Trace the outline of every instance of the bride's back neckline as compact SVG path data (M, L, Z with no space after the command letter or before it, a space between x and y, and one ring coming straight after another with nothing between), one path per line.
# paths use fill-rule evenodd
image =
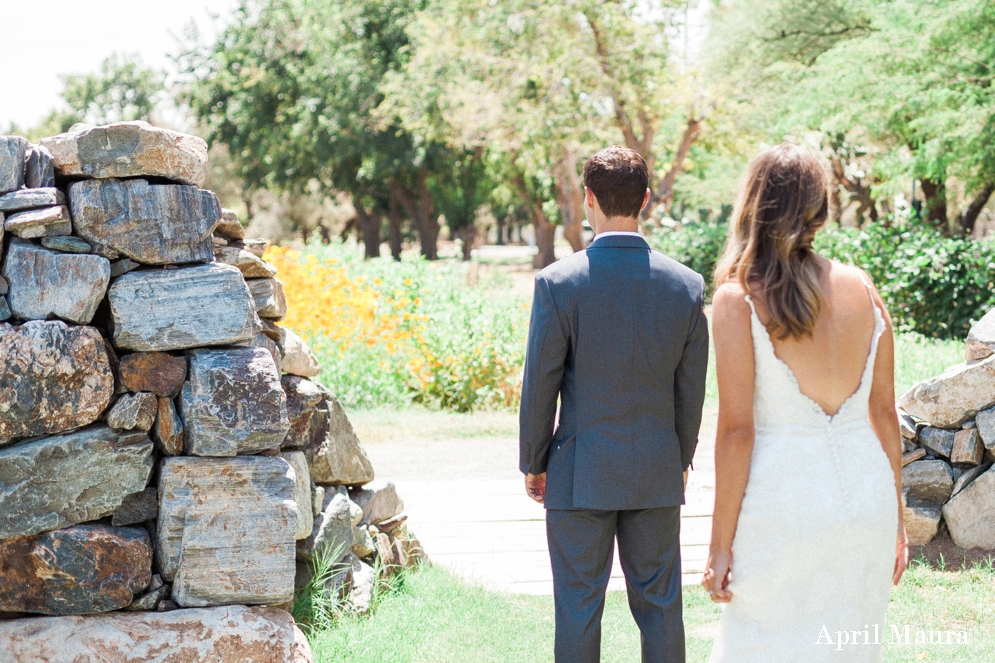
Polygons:
M828 295L812 339L799 342L792 339L780 340L778 349L758 311L755 298L766 313L762 298L747 294L745 298L751 309L751 326L755 343L765 349L797 393L817 415L831 423L843 414L857 397L870 389L879 338L884 330L884 320L878 305L874 300L872 287L856 268L846 268L835 279L831 273L826 274ZM818 396L826 396L827 376L831 379L834 374L848 388L836 388L836 398L828 402ZM834 356L832 346L843 343L850 347L848 365L839 370L839 357ZM873 321L873 326L856 334L850 318L868 316L858 323L862 326ZM854 295L858 288L863 306L855 306ZM833 261L831 270L845 267ZM864 353L854 354L857 348L866 349ZM842 315L842 319L831 319L833 315ZM846 396L839 400L845 390Z

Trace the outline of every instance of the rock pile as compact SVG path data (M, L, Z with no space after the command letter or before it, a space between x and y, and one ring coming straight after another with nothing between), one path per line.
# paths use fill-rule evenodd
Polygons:
M359 611L369 607L376 573L407 566L422 557L419 544L404 528L403 504L390 483L378 481L338 399L311 379L321 368L302 338L276 324L286 314L286 300L274 267L263 260L266 241L245 239L241 224L204 185L208 147L202 140L137 121L99 127L79 125L36 146L19 137L0 136L0 641L0 661L233 661L278 663L311 661L307 645L288 614L297 588L308 585L316 566L341 569L322 589L350 599Z
M956 544L963 548L995 549L995 393L995 309L973 327L967 340L966 363L952 367L940 376L919 383L900 398L898 403L904 445L903 466L903 503L906 526L911 543L926 543L935 536L942 520Z

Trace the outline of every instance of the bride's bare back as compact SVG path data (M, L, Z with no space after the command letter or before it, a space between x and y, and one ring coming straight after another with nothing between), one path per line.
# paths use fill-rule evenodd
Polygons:
M875 324L874 308L868 287L860 270L818 256L817 260L821 269L820 282L825 300L811 336L801 340L771 337L776 356L793 372L801 392L815 402L828 415L835 415L848 398L858 390L870 351ZM751 293L762 325L769 326L770 315L764 303L761 293Z

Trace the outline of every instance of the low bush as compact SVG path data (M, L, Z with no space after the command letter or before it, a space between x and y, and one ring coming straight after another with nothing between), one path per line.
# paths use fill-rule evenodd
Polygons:
M828 226L816 236L815 248L820 254L861 268L868 272L884 299L897 329L942 339L966 337L971 324L995 306L995 243L985 240L946 237L934 229L913 224L891 226L872 224L862 229ZM648 239L653 247L704 275L710 283L718 259L723 251L728 225L716 223L690 223L657 231Z
M463 412L483 407L517 407L519 397L529 305L496 275L489 282L470 285L465 263L430 262L420 258L406 258L401 263L386 259L364 261L362 250L340 244L309 246L302 252L274 246L267 254L286 286L289 313L283 323L307 339L323 365L319 379L348 406L406 405L413 403Z

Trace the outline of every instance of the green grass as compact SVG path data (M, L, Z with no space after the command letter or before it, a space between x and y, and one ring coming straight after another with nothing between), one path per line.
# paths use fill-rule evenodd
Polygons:
M333 628L317 635L311 642L316 663L474 663L529 661L535 663L552 661L553 611L552 597L512 595L488 591L464 581L442 569L429 567L406 576L403 589L383 599L372 618L345 617ZM995 574L990 565L956 573L940 572L915 563L893 594L885 624L909 624L913 633L918 629L968 631L970 644L961 646L885 646L885 660L889 663L922 660L953 663L989 661L995 646ZM624 592L609 593L603 621L602 662L629 663L639 660L639 634L629 614ZM684 588L684 611L689 663L706 662L720 609L709 602L699 586Z
M499 438L517 438L519 433L517 412L506 410L480 411L472 413L431 410L417 406L405 408L384 407L350 410L349 416L358 436L365 444L391 441L398 438L409 440L417 439L434 441L456 439Z

